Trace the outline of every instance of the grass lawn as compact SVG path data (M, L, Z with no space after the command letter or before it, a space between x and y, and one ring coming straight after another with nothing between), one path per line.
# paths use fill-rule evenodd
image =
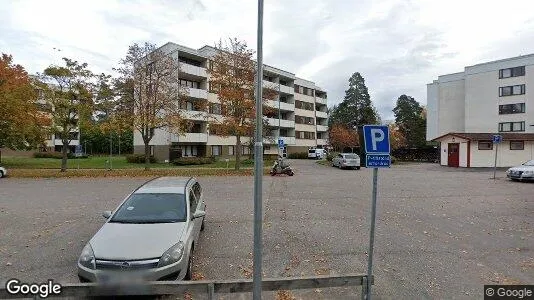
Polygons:
M2 158L2 165L9 169L59 169L61 166L61 159L47 158L43 158L4 156ZM68 159L67 164L68 169L98 169L108 169L109 156L94 156L89 158L75 159ZM227 163L223 159L212 164L181 166L176 166L166 163L159 163L151 164L150 167L155 169L162 168L227 168ZM127 163L125 156L113 156L111 160L113 169L123 169L144 168L144 164ZM241 167L253 167L253 161L243 159L241 162ZM228 168L233 169L235 165L235 161L231 160L228 163ZM264 167L269 167L273 163L270 161L264 161Z

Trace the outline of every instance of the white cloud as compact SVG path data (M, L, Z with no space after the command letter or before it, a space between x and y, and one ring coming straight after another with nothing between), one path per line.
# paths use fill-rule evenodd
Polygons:
M410 94L422 103L426 102L426 84L442 74L461 71L464 66L529 53L534 49L534 19L532 15L534 2L527 0L509 0L505 2L474 0L418 0L349 1L271 0L265 2L264 29L264 62L314 81L329 92L329 100L332 104L342 100L349 76L358 71L364 76L373 100L385 119L391 118L391 109L397 97L404 93ZM11 54L32 73L41 71L50 64L59 63L61 57L65 56L88 63L95 72L110 72L124 54L131 43L149 41L160 44L170 41L196 48L216 42L219 38L236 37L246 40L251 48L256 48L257 2L232 0L158 0L104 0L78 1L0 0L0 33L0 49ZM52 48L62 49L60 53Z

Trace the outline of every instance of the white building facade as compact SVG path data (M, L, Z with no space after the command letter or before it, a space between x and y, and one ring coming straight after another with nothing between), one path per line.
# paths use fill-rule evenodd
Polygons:
M210 87L207 69L209 65L209 60L217 53L213 47L205 46L197 50L172 43L168 43L160 48L167 53L177 56L180 63L180 83L188 87L189 101L183 112L191 120L196 123L190 131L180 135L173 134L164 129L157 129L151 141L151 154L161 161L172 160L178 152L182 156L213 156L226 157L235 155L236 138L218 136L210 132L207 118L202 114L210 114L215 117L220 114L220 107L217 95ZM327 129L327 93L313 82L299 78L292 73L266 65L264 65L263 83L265 87L275 89L279 93L276 99L268 101L268 105L276 109L276 114L271 118L267 118L271 134L264 139L264 154L278 155L277 139L281 138L285 145L282 153L306 152L311 147L326 147L328 142ZM135 130L134 135L134 153L144 153L144 146L140 133ZM209 100L209 111L205 112L194 111L194 104L195 100ZM245 145L249 143L248 138L241 138L243 155L248 155L250 150Z
M507 167L517 165L534 158L534 80L534 54L530 54L466 67L463 72L439 76L438 79L427 85L427 140L441 142L441 164L454 167L493 167L497 151L497 167ZM493 135L501 135L504 141L497 146L492 143Z

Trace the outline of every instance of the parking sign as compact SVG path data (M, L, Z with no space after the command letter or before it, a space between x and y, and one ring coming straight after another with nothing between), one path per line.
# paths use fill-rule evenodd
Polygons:
M502 142L502 136L500 135L493 135L493 142L494 144L498 144Z
M284 147L284 143L283 139L279 138L278 141L278 147L281 149L285 148Z
M389 130L388 126L374 125L364 125L363 128L364 153L365 157L365 167L370 168L385 168L389 167L391 163L390 156L390 149Z

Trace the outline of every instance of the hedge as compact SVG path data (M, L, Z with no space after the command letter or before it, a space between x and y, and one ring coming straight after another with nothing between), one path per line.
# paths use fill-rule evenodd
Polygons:
M60 152L37 152L33 153L33 155L34 158L45 158L62 159L62 153ZM84 158L88 158L90 156L86 155L76 156L72 153L68 153L67 156L68 159Z
M308 152L295 152L297 153L292 153L288 154L288 158L293 159L308 159Z
M129 163L139 163L137 164L145 163L145 155L143 154L128 154L130 155L126 155L126 161ZM150 163L155 163L157 162L155 158L156 157L150 156L149 159Z
M335 156L336 156L340 153L336 152L330 152L329 154L328 152L326 159L331 162Z
M215 162L215 158L213 157L182 157L172 161L173 166L174 165L180 166L189 165L197 165L210 164Z

